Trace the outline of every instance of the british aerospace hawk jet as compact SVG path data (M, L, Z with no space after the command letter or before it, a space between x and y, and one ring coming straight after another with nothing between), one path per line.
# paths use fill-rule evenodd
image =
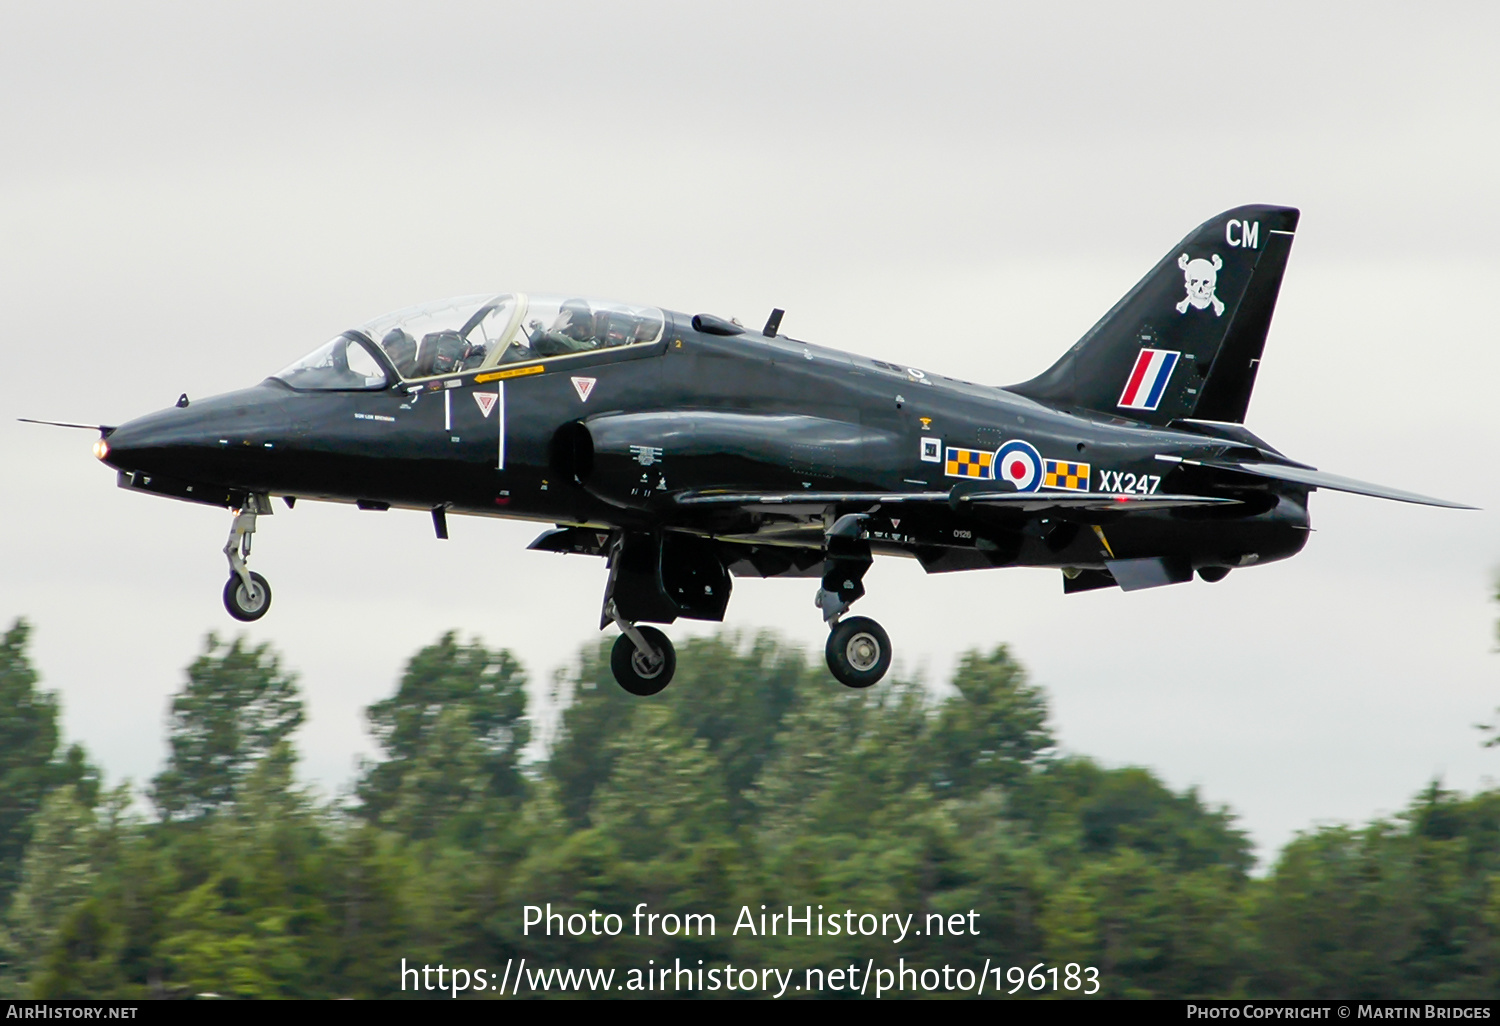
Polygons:
M721 317L596 300L515 293L469 296L407 308L350 329L257 385L102 428L95 450L125 488L231 510L225 607L237 620L258 620L272 602L268 582L246 566L258 517L272 513L272 498L430 510L437 538L446 538L449 513L524 519L552 524L529 547L608 559L600 628L616 624L613 675L633 695L656 694L674 675L675 649L657 625L683 618L722 621L735 577L816 578L816 605L831 628L825 652L833 676L856 689L878 682L891 664L890 638L874 620L845 614L864 593L862 580L876 554L913 557L930 573L1014 566L1057 567L1066 593L1116 586L1129 591L1225 575L1297 554L1309 536L1308 494L1318 488L1462 509L1458 504L1335 476L1286 457L1243 424L1299 214L1294 208L1245 205L1212 218L1188 235L1051 367L1033 379L1002 388L822 347L780 334L780 309L756 332Z

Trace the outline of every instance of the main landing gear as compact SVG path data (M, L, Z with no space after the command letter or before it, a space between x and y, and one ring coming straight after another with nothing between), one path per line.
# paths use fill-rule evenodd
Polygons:
M849 514L839 518L826 532L824 574L815 601L831 630L825 649L825 657L829 671L839 682L851 688L862 689L877 683L889 669L892 656L889 636L877 622L867 617L841 618L851 605L865 593L862 578L872 563L868 537L863 526L866 514Z
M253 622L265 615L271 604L271 592L269 584L263 576L249 570L246 564L251 552L251 545L258 515L272 513L267 497L253 494L247 497L245 505L236 511L227 543L223 550L230 566L230 576L223 590L223 601L226 609L233 618L245 622Z
M647 696L657 694L669 684L675 672L676 657L673 643L662 631L654 627L634 624L620 616L612 600L606 604L605 614L612 619L622 632L613 645L610 662L612 673L623 689L632 695Z
M834 624L825 647L825 657L829 670L836 679L848 687L862 689L877 683L888 671L891 661L891 648L888 635L876 621L866 617L851 617Z
M732 588L730 577L716 548L706 539L679 532L651 532L616 529L604 547L608 555L608 574L600 623L601 630L613 623L621 632L612 649L611 668L618 683L632 695L647 696L657 694L671 682L677 664L673 644L662 631L641 622L670 624L681 618L721 622Z
M684 534L655 535L617 530L606 544L609 571L600 623L601 630L612 623L622 632L613 645L610 662L614 677L624 690L639 697L657 694L670 684L676 665L675 649L663 631L641 622L672 623L679 617L722 622L731 582L719 555L706 541ZM825 527L823 577L815 600L831 630L825 652L830 673L846 687L866 688L880 681L891 667L891 641L882 626L867 617L844 617L851 604L864 594L862 578L873 562L865 523L869 514L846 514Z

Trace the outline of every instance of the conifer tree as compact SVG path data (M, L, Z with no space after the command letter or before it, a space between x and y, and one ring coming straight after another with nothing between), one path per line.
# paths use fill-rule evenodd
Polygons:
M151 796L163 818L198 818L231 804L253 769L303 722L303 709L294 675L281 670L279 658L267 643L251 648L242 637L226 645L212 633L205 639L204 650L187 669L187 684L172 700L169 722L170 755L166 769L155 778Z
M527 712L526 675L518 660L507 649L488 650L478 639L462 644L453 631L416 653L407 664L395 695L371 705L365 713L385 760L367 766L358 788L364 816L375 821L400 804L409 823L424 822L431 828L435 810L464 808L476 794L497 798L518 798L526 790L520 767L522 752L532 736ZM425 814L411 804L418 801L434 806ZM452 760L466 763L461 772L453 772Z
M82 749L74 744L59 756L58 702L55 694L37 689L39 679L26 653L31 627L20 618L0 638L0 908L16 882L24 849L31 835L32 820L50 791L63 784L77 785L77 798L91 805L98 792L97 773L87 763Z

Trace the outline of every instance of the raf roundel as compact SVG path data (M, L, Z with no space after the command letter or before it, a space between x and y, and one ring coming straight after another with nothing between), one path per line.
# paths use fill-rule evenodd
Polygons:
M1028 442L1021 440L1009 440L996 453L994 463L994 475L997 480L1009 481L1021 492L1035 491L1040 487L1042 479L1042 462L1039 451Z

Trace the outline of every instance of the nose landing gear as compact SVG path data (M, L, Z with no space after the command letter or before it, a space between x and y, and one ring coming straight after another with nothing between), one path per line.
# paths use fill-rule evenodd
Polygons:
M227 611L236 619L245 622L252 622L262 617L269 608L271 597L269 584L263 576L256 572L248 572L249 585L239 575L231 576L224 589L223 600Z
M862 689L877 683L889 669L892 656L889 636L877 622L864 616L841 619L852 603L866 593L861 580L873 561L866 532L863 526L866 514L848 514L839 518L826 530L824 576L814 601L832 628L824 651L829 671L839 682L851 688Z
M252 494L235 514L228 540L223 550L230 566L230 575L223 592L223 601L226 609L232 617L243 622L253 622L265 615L271 604L271 592L269 584L263 576L248 569L246 562L250 555L258 515L272 512L267 496Z

